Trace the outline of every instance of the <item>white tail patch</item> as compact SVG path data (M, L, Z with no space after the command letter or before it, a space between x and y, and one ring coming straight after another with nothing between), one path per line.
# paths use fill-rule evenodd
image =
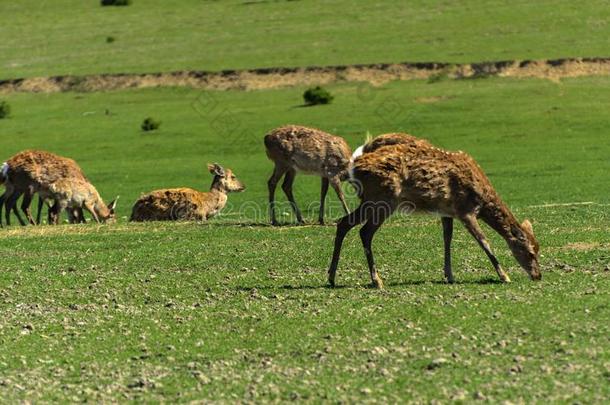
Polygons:
M349 177L351 181L355 181L353 170L354 163L356 159L362 155L365 144L364 144L360 146L353 152L353 153L350 159L349 170Z
M2 166L0 168L0 172L2 179L4 179L6 178L8 174L9 166L7 162L3 162Z

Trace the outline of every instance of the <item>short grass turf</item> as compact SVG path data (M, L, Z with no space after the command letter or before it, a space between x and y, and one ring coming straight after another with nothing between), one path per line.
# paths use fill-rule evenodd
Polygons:
M201 92L185 89L153 89L91 94L9 95L13 116L0 121L0 148L5 158L24 148L42 148L75 158L106 199L120 193L119 224L0 229L2 261L0 276L0 393L5 400L218 400L405 401L453 400L601 402L610 395L609 313L610 266L608 177L610 144L607 137L608 77L559 81L495 79L392 83L380 88L354 84L329 86L336 99L330 106L300 107L303 88L249 92ZM339 269L337 290L325 287L334 226L266 227L266 180L272 168L263 151L262 137L267 130L284 123L307 124L345 136L353 148L361 143L367 131L373 134L402 130L427 138L439 146L469 151L488 173L491 180L518 217L531 219L541 244L543 281L533 284L518 267L501 240L486 228L493 247L514 281L509 285L500 285L484 254L461 227L456 228L454 255L455 286L442 283L442 242L439 219L429 216L397 216L380 230L373 244L379 268L388 288L381 292L367 288L370 280L356 230L348 236ZM202 165L213 160L232 168L248 187L247 192L230 196L231 208L207 224L127 224L131 203L142 192L161 187L182 186L208 188L210 180ZM309 222L315 221L319 180L299 175L294 187ZM163 121L160 130L143 134L138 126L147 115ZM329 218L339 217L335 195L329 195ZM283 205L285 223L290 223L289 209Z
M282 66L339 65L345 64L412 61L473 62L488 60L534 59L587 56L608 56L610 32L610 8L605 0L578 2L566 0L517 1L489 0L431 1L369 0L297 1L257 1L237 0L219 1L185 0L170 2L163 0L135 0L129 7L101 7L98 0L7 0L0 3L0 79L64 74L133 73L181 70L214 70Z

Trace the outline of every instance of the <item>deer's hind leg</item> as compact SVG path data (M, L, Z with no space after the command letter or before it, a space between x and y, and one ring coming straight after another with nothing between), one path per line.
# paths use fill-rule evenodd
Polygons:
M451 244L453 232L453 218L449 217L443 217L441 218L443 230L444 248L444 271L445 277L448 283L454 283L454 278L452 273L451 256Z
M387 218L392 214L393 210L389 204L377 203L376 204L368 208L365 213L367 218L364 226L360 230L360 235L369 268L372 285L376 288L383 289L383 283L376 270L374 260L372 249L372 241L375 234L379 229Z
M335 177L330 179L330 183L333 188L335 191L341 203L345 213L348 214L349 212L348 205L347 205L343 191L341 187L341 183L339 177Z
M475 216L473 215L466 215L460 219L465 226L471 234L477 241L481 247L487 255L502 282L510 282L510 278L505 272L500 265L484 235L481 229Z
M0 196L0 228L3 227L2 220L2 208L3 208L6 197L6 192Z
M300 211L294 198L292 189L295 177L296 177L296 171L293 167L287 170L285 175L284 180L282 184L282 188L288 199L299 224L303 224L304 222Z
M286 173L287 169L286 167L276 164L273 172L271 176L268 181L269 204L269 208L271 220L271 225L279 225L276 218L275 207L275 192L277 184L282 176Z
M5 207L6 211L5 213L6 221L7 225L10 225L10 215L11 211L13 211L19 222L24 227L26 224L16 208L15 209L18 198L21 196L21 192L15 192L8 196L5 202Z

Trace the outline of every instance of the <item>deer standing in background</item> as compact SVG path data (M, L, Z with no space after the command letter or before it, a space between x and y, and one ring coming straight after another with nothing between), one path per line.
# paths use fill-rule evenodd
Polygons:
M25 224L16 211L15 204L20 195L24 196L21 207L29 222L34 224L29 208L33 195L37 192L42 199L52 199L54 203L49 215L49 222L57 224L61 211L69 207L68 215L73 223L75 213L81 212L83 208L90 212L94 219L98 222L114 221L114 212L116 200L107 206L103 201L95 188L87 179L79 166L74 160L43 151L30 150L18 153L6 161L4 183L6 190L4 196L4 204L6 208L6 222L10 225L10 214L11 210L15 211L20 222Z
M275 212L275 190L278 182L284 176L282 188L291 205L293 211L299 223L304 222L300 211L294 198L292 189L297 170L306 174L317 175L321 177L321 193L319 217L319 223L324 224L324 208L325 198L330 184L337 194L346 213L349 212L341 186L341 181L347 179L347 171L350 161L351 151L344 139L329 134L319 130L300 126L284 126L273 130L264 137L267 157L275 163L273 174L268 181L271 224L278 225Z
M514 257L533 280L541 279L538 262L539 246L529 220L519 223L496 192L478 164L468 155L462 152L448 152L434 147L428 142L408 135L391 134L378 137L363 147L361 156L356 156L350 169L350 177L358 186L361 205L338 222L332 259L328 273L328 279L331 286L335 286L335 278L343 240L348 232L356 225L364 223L360 233L373 285L379 289L384 286L375 268L372 250L372 240L374 235L388 217L397 210L420 211L440 214L442 219L444 246L444 273L448 282L454 282L451 265L451 245L454 217L460 221L483 249L494 267L501 281L510 282L509 278L500 265L476 220L481 219L505 239Z
M142 196L136 201L133 207L130 221L196 220L205 221L220 212L227 202L227 192L242 192L246 188L236 177L230 169L225 169L217 164L208 164L208 171L214 175L211 187L209 192L202 192L189 188L177 188L156 190Z

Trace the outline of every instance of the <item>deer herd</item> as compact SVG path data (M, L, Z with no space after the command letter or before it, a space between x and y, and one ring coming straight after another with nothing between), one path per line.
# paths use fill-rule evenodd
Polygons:
M362 224L360 234L373 286L383 289L383 283L376 269L372 249L373 236L394 212L417 211L440 215L444 242L444 274L447 282L454 283L451 262L451 246L454 218L462 223L487 255L502 282L510 282L509 277L500 265L483 233L478 221L482 220L505 240L515 259L533 280L542 279L538 264L539 246L529 221L518 222L507 206L501 199L478 164L467 153L445 151L435 147L426 140L399 133L381 135L367 142L353 153L344 139L316 129L299 126L283 126L268 133L263 139L267 156L275 165L268 183L270 222L277 226L275 191L278 183L283 176L282 188L299 223L304 222L293 193L293 185L297 172L319 176L321 180L319 223L324 224L324 204L329 185L336 191L346 215L338 221L328 279L329 285L334 286L343 240L352 228ZM43 205L48 205L48 224L58 224L61 212L66 210L70 223L86 222L84 211L88 212L96 222L114 222L117 198L107 205L74 160L43 151L27 150L13 156L0 167L0 181L5 187L5 192L0 198L0 227L4 207L6 224L10 226L10 213L14 213L21 224L40 224ZM243 191L245 187L232 171L217 164L209 164L208 169L213 178L209 192L202 192L189 188L175 188L155 190L141 196L132 207L130 221L193 220L204 221L219 213L227 203L228 193ZM349 182L357 191L361 203L350 213L341 187L343 181ZM30 210L31 201L38 193L38 213L35 221ZM22 197L20 208L26 219L22 218L17 208L17 200Z

